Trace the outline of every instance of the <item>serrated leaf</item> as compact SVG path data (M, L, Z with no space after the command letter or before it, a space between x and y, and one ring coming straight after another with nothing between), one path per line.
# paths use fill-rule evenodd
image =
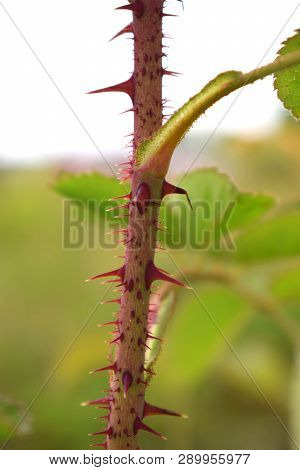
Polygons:
M284 105L292 114L295 118L300 118L300 65L296 65L289 68L275 73L274 85L277 92L278 97ZM279 57L292 52L300 51L300 31L299 29L295 35L285 41L283 47L278 51Z
M245 262L257 262L265 260L275 259L296 256L300 254L300 211L292 211L292 212L278 215L248 230L235 239L236 250L232 255L237 260Z
M230 246L233 231L237 229L243 229L258 220L275 205L272 196L242 192L233 184L229 177L213 168L197 169L184 177L183 186L187 190L193 206L192 211L183 196L172 196L165 200L161 211L163 223L167 226L167 232L160 234L160 242L165 242L169 248L214 249L219 250L221 241L227 239L229 248L234 246Z
M121 196L125 194L124 187L123 189L116 179L108 177L99 173L94 172L92 173L72 174L68 173L62 173L53 184L53 189L62 195L70 199L89 205L94 208L97 207L101 215L105 215L105 211L111 204L108 203L109 198Z

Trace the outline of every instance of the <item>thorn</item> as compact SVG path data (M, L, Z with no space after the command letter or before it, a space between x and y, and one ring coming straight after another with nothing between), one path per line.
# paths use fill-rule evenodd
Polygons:
M125 195L114 197L113 197L107 200L110 202L114 200L121 199L131 199L131 194L132 196L131 192Z
M141 18L143 16L144 10L144 5L142 1L143 0L136 0L130 4L126 5L116 8L116 10L129 10L133 12L137 18Z
M150 350L152 349L144 342L143 342L141 338L139 338L138 341L138 346L142 346L141 345Z
M156 375L155 374L153 370L149 368L145 368L143 365L140 370L141 372L145 372L150 375L152 376Z
M168 69L162 69L162 75L165 75L177 77L181 75L183 74L177 72L166 70Z
M120 36L127 33L133 33L133 23L130 23L122 29L115 35L108 41L110 42Z
M91 401L82 402L81 405L82 406L88 406L102 404L107 404L114 400L110 397L105 397L103 398Z
M120 336L109 342L109 344L112 344L120 342L120 343L122 342L124 338L124 334L122 333Z
M127 393L129 389L132 384L133 380L132 374L128 371L125 371L122 376L123 390L124 394L124 398L126 398L127 394Z
M139 430L143 430L153 434L164 440L167 440L167 438L159 433L142 422L140 418L137 416L134 423L134 434L136 435Z
M118 331L120 330L115 330L117 331L113 331L108 334L115 335L121 333Z
M111 436L113 432L113 431L112 427L109 427L109 428L103 431L92 433L87 434L90 436L103 435Z
M117 325L121 324L121 321L117 320L115 321L108 322L101 324L97 325L98 327L102 327L112 325Z
M94 90L86 94L94 94L106 92L121 92L125 93L129 95L132 101L134 101L134 79L132 75L128 80L118 84L100 89Z
M187 415L179 413L166 409L154 406L146 402L145 401L143 413L143 418L154 415L165 415L177 417L185 418L189 417Z
M165 17L178 17L178 15L170 14L166 13L162 13L162 15L160 16Z
M119 113L121 115L125 114L129 112L134 112L134 107L127 109ZM126 163L122 163L119 165L124 165L128 164L132 165L128 162L124 162Z
M105 234L110 235L118 233L127 234L128 232L128 230L126 229L115 229L111 231L110 231Z
M129 204L127 203L125 204L124 204L117 206L113 206L104 210L107 212L108 212L123 208L124 208L124 207L128 209L129 208Z
M110 416L109 414L102 416L94 417L91 419L97 420L101 419L105 420L109 420Z
M162 188L161 198L163 198L165 196L173 194L182 194L186 196L189 204L192 210L192 204L188 194L187 191L181 188L175 186L165 180L164 180Z
M129 160L128 161L117 163L113 165L115 167L124 166L128 165L126 166L132 167L132 162L133 161ZM126 112L125 110L124 112Z
M179 286L186 287L182 282L175 279L169 276L160 270L154 265L153 261L150 260L147 265L145 273L145 284L148 291L153 281L160 280L172 283Z
M97 369L93 371L89 372L89 374L94 374L92 373L100 372L104 371L111 370L115 372L117 371L117 364L115 363L112 364L102 368Z
M115 276L120 277L121 280L124 280L125 274L125 265L120 268L112 271L96 275L84 281L87 282L89 282L98 279L111 276Z
M147 339L157 340L162 342L164 340L161 338L157 337L150 334L147 334ZM156 311L152 311L153 313L157 313Z
M119 284L115 287L117 288L122 287L127 285L127 283L125 282L123 282ZM114 290L117 292L121 292L121 290L116 290L118 289Z
M112 303L117 303L121 304L121 300L119 297L118 299L114 299L101 302L101 305Z

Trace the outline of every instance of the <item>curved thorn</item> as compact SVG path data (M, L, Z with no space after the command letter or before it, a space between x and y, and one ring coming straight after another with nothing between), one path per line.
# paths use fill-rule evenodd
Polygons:
M164 440L167 440L167 438L159 433L142 422L140 418L137 416L134 423L134 432L136 435L139 430L143 430L145 431L153 434Z
M135 0L135 1L127 5L124 5L120 7L116 8L116 10L128 10L133 12L137 18L141 18L143 16L144 10L144 5L142 1L143 0Z
M128 80L118 84L100 89L94 90L87 93L88 94L94 94L108 92L121 92L125 93L130 96L130 97L133 102L134 98L134 79L132 75Z
M109 40L109 42L110 42L120 36L127 33L133 33L133 23L131 22L122 29Z

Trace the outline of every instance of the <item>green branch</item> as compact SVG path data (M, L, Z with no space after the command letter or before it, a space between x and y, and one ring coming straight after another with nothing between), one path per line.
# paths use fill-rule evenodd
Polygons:
M147 171L158 177L164 177L167 172L172 155L176 147L195 121L210 107L215 103L232 92L247 85L280 71L296 65L300 65L300 50L280 56L273 62L247 73L243 73L238 71L229 71L221 74L207 84L203 89L180 108L151 139L143 141L137 150L136 166L142 170Z

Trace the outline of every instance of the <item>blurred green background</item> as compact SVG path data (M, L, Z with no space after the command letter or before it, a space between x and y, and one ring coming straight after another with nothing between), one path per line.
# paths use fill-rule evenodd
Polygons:
M260 221L252 228L257 249L244 256L217 257L209 260L200 253L171 252L180 269L225 269L235 274L259 300L254 303L222 282L204 279L193 284L201 301L189 291L177 292L178 302L167 332L163 350L156 367L156 374L148 391L148 401L188 414L190 419L152 417L146 422L169 438L166 442L142 433L141 444L144 449L291 449L300 444L300 358L296 331L290 325L299 324L300 238L299 234L300 196L300 126L284 116L273 131L256 137L219 137L204 164L215 165L230 176L238 188L244 191L260 191L275 196L278 211L283 217L291 214L296 219L273 233L277 241L272 248L264 231L259 232ZM99 391L107 389L107 375L88 375L89 371L106 364L108 331L95 326L111 319L112 305L98 305L106 290L101 284L83 284L83 280L96 273L112 269L118 262L111 250L90 249L64 250L62 244L62 227L63 209L62 198L49 187L57 174L57 168L4 169L0 171L2 194L0 209L0 246L1 258L0 289L1 321L0 344L0 440L4 442L32 399L39 394L21 425L5 445L7 449L88 449L92 440L86 434L100 429L101 421L91 420L102 411L79 407L81 401L99 397ZM161 266L175 273L175 268L167 255L162 253L159 257ZM271 314L263 302L267 299L272 303ZM273 316L274 311L281 314L279 323ZM198 146L190 140L186 145Z

